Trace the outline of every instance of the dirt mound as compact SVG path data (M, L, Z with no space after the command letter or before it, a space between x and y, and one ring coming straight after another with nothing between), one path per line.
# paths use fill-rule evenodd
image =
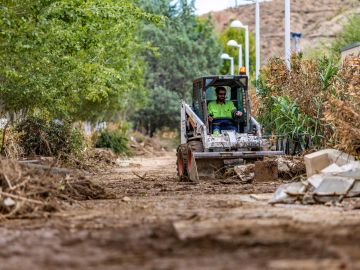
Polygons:
M78 200L109 198L110 196L104 189L81 176L61 176L58 174L53 174L48 171L31 168L23 164L17 162L4 159L0 159L0 218L17 218L42 216L43 214L57 211L61 209L63 203Z

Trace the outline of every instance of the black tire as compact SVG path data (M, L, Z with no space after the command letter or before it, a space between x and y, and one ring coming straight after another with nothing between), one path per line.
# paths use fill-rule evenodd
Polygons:
M179 145L178 149L177 150L177 172L179 179L179 181L184 182L185 182L189 181L187 169L187 145L183 144L185 145Z

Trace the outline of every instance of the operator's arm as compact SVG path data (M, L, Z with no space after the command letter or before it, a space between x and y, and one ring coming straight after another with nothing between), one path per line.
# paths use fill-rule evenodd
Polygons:
M231 110L233 117L235 116L239 116L238 117L242 115L242 112L237 110L237 109L232 101L229 101L229 105L231 108Z
M210 102L208 105L208 119L210 122L213 121L214 113L215 113L214 109L213 102Z

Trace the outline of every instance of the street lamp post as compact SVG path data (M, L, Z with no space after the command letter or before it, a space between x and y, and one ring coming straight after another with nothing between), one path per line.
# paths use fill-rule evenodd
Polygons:
M256 80L258 80L260 72L260 7L259 0L256 0L256 22L255 20L256 26ZM256 82L256 87L257 91L255 92L258 92L258 89L257 84Z
M249 38L248 27L247 25L243 25L239 20L235 20L231 22L231 27L237 28L241 28L245 29L245 61L246 71L246 75L249 76Z
M229 56L228 54L224 53L221 55L221 59L226 60L230 60L230 71L231 75L234 75L234 58Z
M270 0L246 0L248 1L256 4L255 24L256 40L256 69L255 67L256 73L256 79L257 81L260 74L260 2L268 1L272 1ZM256 87L257 88L256 90L258 93L258 88ZM287 1L291 1L289 0L284 0Z
M240 67L242 67L242 45L237 43L235 40L231 40L227 42L227 45L230 46L235 47L239 49L238 58L238 74L240 74Z
M285 0L285 17L284 21L285 27L285 62L288 69L290 70L291 66L290 67L291 48L290 37L291 39L290 29L291 25L290 24L290 0Z

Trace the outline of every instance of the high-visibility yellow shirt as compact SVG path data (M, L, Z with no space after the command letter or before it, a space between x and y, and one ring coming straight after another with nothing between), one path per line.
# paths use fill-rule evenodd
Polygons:
M211 101L208 105L208 114L213 116L215 118L232 118L232 115L233 111L236 111L236 107L234 105L232 101L227 100L225 103L218 103L215 101Z

